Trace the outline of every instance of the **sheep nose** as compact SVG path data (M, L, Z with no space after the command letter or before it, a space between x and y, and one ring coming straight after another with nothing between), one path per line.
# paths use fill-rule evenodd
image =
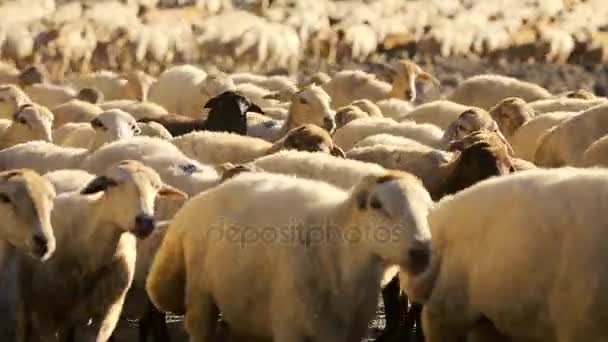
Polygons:
M32 253L35 257L40 258L44 257L47 253L49 249L48 246L48 241L44 236L38 235L33 235L32 240Z
M138 238L143 239L150 235L153 231L156 225L155 222L156 222L154 217L146 214L140 214L135 217L135 224L132 233Z
M430 262L431 255L431 251L430 244L425 244L408 249L409 267L411 274L418 274L424 271L428 266Z
M329 132L331 133L335 128L335 122L332 118L326 117L325 117L323 121L324 128Z

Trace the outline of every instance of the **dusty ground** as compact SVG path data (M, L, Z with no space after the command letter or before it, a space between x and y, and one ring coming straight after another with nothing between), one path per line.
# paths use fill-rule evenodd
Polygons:
M483 73L497 73L512 76L540 84L553 92L559 92L571 89L584 88L592 90L598 95L608 95L608 65L596 65L592 66L574 65L534 64L517 62L511 63L503 63L487 60L476 60L461 58L454 58L448 59L436 58L429 65L421 61L423 66L441 80L442 84L440 91L429 88L423 88L417 102L423 102L439 98L442 94L446 94L460 81L470 76ZM358 65L359 68L377 73L382 78L388 74L382 64L389 60L393 60L404 55L400 52L396 52L389 55L380 56L376 63L370 63L363 65ZM137 341L137 322L121 322L117 332L117 342ZM180 322L176 317L172 317L169 324L171 332L175 342L187 341L187 337ZM379 307L377 317L370 324L369 338L375 336L384 325L383 310ZM305 72L310 73L316 71L315 66L309 66ZM0 335L0 341L7 341L11 340L5 335Z

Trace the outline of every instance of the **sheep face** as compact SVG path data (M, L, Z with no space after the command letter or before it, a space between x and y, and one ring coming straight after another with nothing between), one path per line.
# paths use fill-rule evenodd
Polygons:
M349 122L353 121L357 119L369 117L367 113L358 107L352 105L342 107L337 110L335 115L336 127L337 129L342 127L349 123Z
M387 264L398 264L407 272L413 275L424 271L430 262L430 232L427 220L427 214L433 204L432 199L420 180L408 173L394 171L382 176L366 176L354 190L354 197L356 205L355 223L359 236L367 237L372 253L378 256Z
M53 114L46 108L38 105L30 104L26 104L19 107L13 115L13 122L9 130L11 134L11 143L16 144L34 140L40 140L50 142L52 142L52 132Z
M32 102L28 98L26 94L18 88L12 85L0 87L0 119L10 119L19 106L23 104Z
M416 64L408 60L403 60L398 63L396 67L392 69L394 73L393 87L391 96L409 101L414 101L416 98L416 80L420 80L430 82L435 85L439 85L440 82L430 74L424 71Z
M33 257L44 261L52 255L55 249L55 239L52 228L50 216L55 195L55 191L51 183L45 178L30 170L13 170L0 173L0 216L3 227L0 231L0 238L4 239L12 246L18 250Z
M112 109L101 113L96 117L90 123L96 133L95 140L92 147L92 151L98 148L103 144L114 141L131 138L136 135L140 135L141 131L135 119L129 114L119 109Z
M492 118L485 110L477 108L472 108L461 113L457 119L449 125L444 134L442 141L446 145L455 140L459 140L476 131L499 131L497 123Z
M335 111L331 109L331 98L321 87L314 85L310 85L300 90L292 97L289 116L290 128L294 128L301 125L309 123L322 127L331 133L335 130Z
M155 171L139 162L130 160L125 160L109 168L104 174L94 179L80 192L84 195L103 193L100 198L101 203L100 215L105 223L109 223L122 230L131 232L139 238L144 238L152 232L155 226L154 213L154 204L156 197L172 196L184 199L186 196L183 192L163 183L160 177Z
M335 146L328 132L318 126L311 124L307 124L298 127L289 132L283 140L278 143L282 143L284 149L289 149L312 152L322 152L331 154L340 157L344 157L344 152L339 147Z
M521 98L510 97L503 100L490 110L490 115L497 124L501 132L507 137L511 137L517 129L534 117L533 109Z
M246 97L235 91L226 91L210 100L205 104L205 108L209 108L210 112L205 123L206 129L213 131L222 131L231 132L243 135L247 135L247 112L251 111L265 114L260 107L253 103Z

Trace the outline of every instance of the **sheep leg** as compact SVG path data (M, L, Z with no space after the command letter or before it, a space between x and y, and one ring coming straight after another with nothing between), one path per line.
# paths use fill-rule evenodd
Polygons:
M396 275L382 290L382 296L384 304L385 320L386 321L385 328L381 335L375 340L376 342L392 340L391 336L397 331L400 325L401 317L400 318L399 296L400 290L398 277Z
M412 303L409 309L404 327L404 331L408 334L413 334L409 340L417 342L423 342L425 341L421 323L421 319L422 305L420 304Z
M203 291L197 291L193 289L195 291L188 291L189 295L187 301L188 305L184 319L184 324L190 337L190 342L207 342L214 341L216 337L217 319L220 313L218 308L210 293Z
M143 342L147 341L147 338L150 333L149 329L153 328L152 335L154 341L163 342L168 342L171 340L167 325L166 323L165 314L156 309L148 297L147 302L147 307L146 311L143 316L140 320L139 325L139 341Z

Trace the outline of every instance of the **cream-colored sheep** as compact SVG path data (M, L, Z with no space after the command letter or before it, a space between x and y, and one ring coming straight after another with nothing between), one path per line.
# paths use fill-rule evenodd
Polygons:
M331 109L329 96L322 88L315 85L310 85L300 90L292 95L287 119L283 122L273 120L269 120L261 123L256 123L248 124L247 132L249 136L257 137L269 141L273 142L283 137L291 130L303 124L313 124L325 128L328 132L332 132L335 128L335 112Z
M590 145L585 151L580 161L579 166L582 167L590 167L595 166L608 167L608 137L606 134L605 136L597 140Z
M246 83L242 83L235 86L235 90L245 96L249 99L254 103L261 107L281 107L284 103L278 102L272 96L276 94L268 89L258 86L254 84ZM284 96L288 94L290 95L298 91L296 90L288 90L279 92Z
M145 101L121 100L116 100L112 101L108 101L100 104L100 107L105 110L114 109L119 109L124 111L130 114L137 120L144 118L158 118L168 114L167 110L161 106L152 102Z
M365 112L371 117L382 117L384 116L382 111L379 107L379 105L374 103L371 101L367 99L357 99L359 100L352 101L349 105L357 107Z
M553 112L540 115L528 121L518 129L515 132L509 140L514 151L514 156L529 161L534 161L535 154L539 139L547 132L554 127L579 114L575 112Z
M351 105L346 106L338 108L335 115L336 129L338 129L346 125L352 121L363 118L367 118L370 117L368 113L358 107L351 104Z
M384 117L392 118L396 120L401 117L405 116L413 110L414 106L409 102L401 99L395 98L391 98L389 99L385 99L377 102L376 104Z
M23 92L34 102L45 106L51 108L67 102L78 97L78 91L68 86L49 83L37 83L23 88Z
M358 148L378 145L393 146L413 147L417 147L422 149L430 147L415 140L399 136L388 134L382 133L384 134L377 134L369 136L359 141L355 144L351 150Z
M31 141L26 143L18 144L0 151L0 170L5 170L19 168L27 168L32 169L42 174L54 170L79 168L80 165L89 154L88 149L74 148L70 148L56 145L52 143L43 141Z
M575 166L583 156L584 151L595 141L608 133L608 104L603 104L589 109L556 126L539 138L537 148L535 154L535 164L542 167L556 167L568 165Z
M273 144L262 139L222 132L200 131L177 137L171 140L186 156L195 159L201 163L215 165L226 163L233 163L237 164L249 162L257 158L286 149L292 149L313 152L319 151L337 156L343 156L341 149L334 145L330 135L323 129L310 123L295 128L287 133L284 137Z
M2 226L0 230L0 269L3 273L15 252L27 255L35 259L44 261L48 259L54 254L56 243L51 222L51 211L53 207L52 203L56 193L49 181L30 169L13 169L6 171L0 172L0 217L2 217ZM5 279L0 278L0 284Z
M392 85L379 80L373 75L360 71L353 71L347 70L336 73L329 82L323 84L322 86L332 99L332 108L338 108L347 105L353 101L359 99L367 99L377 103L378 101L390 98L396 98L408 101L413 101L416 97L416 90L415 83L418 79L436 84L440 83L432 75L422 70L419 66L412 62L407 60L402 60L397 63Z
M377 303L377 290L386 264L397 264L413 276L425 269L430 251L426 214L432 205L430 197L418 179L408 174L390 173L366 177L348 193L325 183L265 173L250 172L240 174L190 200L176 215L169 228L152 266L146 287L152 301L160 310L185 314L185 326L192 340L202 341L215 336L216 317L220 311L234 335L268 338L278 341L294 341L309 338L321 341L342 341L359 340L366 333L368 320L374 315ZM257 231L263 227L277 238L234 241L225 234L227 227L247 228ZM399 234L400 239L350 238L380 235L379 227L394 227L386 234ZM229 272L218 261L232 259L238 255L239 268ZM254 291L244 291L236 284L246 284ZM236 204L242 209L237 211L229 208ZM265 312L278 312L282 314L268 316ZM197 260L195 269L190 260ZM323 235L332 240L320 240ZM313 300L324 296L324 301ZM271 264L272 268L258 266ZM300 203L296 207L287 203Z
M534 111L540 114L545 113L556 112L560 111L567 112L574 112L586 110L590 108L601 104L605 104L607 100L603 98L596 99L592 99L564 98L556 98L552 99L541 100L530 102L530 105Z
M103 70L92 73L78 75L73 79L67 82L75 89L91 88L96 89L102 93L105 100L108 101L124 99L138 100L142 101L146 96L146 88L151 84L144 84L150 82L149 78L142 71L136 71L128 72L123 75L118 74L114 72L106 70Z
M234 73L228 76L238 87L239 84L248 83L253 84L267 89L271 91L288 91L293 92L297 91L297 87L294 81L288 77L284 76L274 75L276 76L267 76L249 73Z
M165 127L158 123L153 121L147 122L137 122L140 131L139 135L159 138L168 140L174 138L171 134Z
M91 181L95 178L95 175L89 173L83 170L75 169L61 169L48 172L42 175L51 182L57 194L81 190Z
M436 147L441 146L444 132L436 126L427 124L417 124L413 122L405 122L399 123L389 118L363 118L352 121L336 131L333 137L336 144L345 150L352 148L357 142L369 136L384 133L400 136L412 139L429 146Z
M110 165L125 159L137 160L154 169L165 182L189 194L194 195L216 185L220 179L218 172L213 167L200 164L195 160L187 157L174 145L168 141L162 139L142 136L124 140L120 140L104 145L89 156L80 164L81 168L95 174L102 172Z
M136 237L145 239L153 230L155 225L154 214L154 201L157 196L185 196L182 192L163 183L158 174L151 169L136 161L122 161L94 179L80 192L65 193L55 197L52 221L58 248L52 259L42 265L23 259L19 266L19 278L17 335L20 339L35 336L51 339L54 335L67 336L75 331L78 341L93 337L95 341L105 341L109 339L117 323L127 291L131 284L135 268L136 248ZM66 272L67 267L78 272Z
M496 123L488 112L482 109L474 107L471 107L459 115L457 119L448 126L442 139L442 147L446 147L450 142L461 139L475 131L482 131L495 132L499 136L512 152L512 149Z
M443 100L438 100L419 105L403 116L398 118L399 121L410 120L419 123L426 123L435 125L444 130L448 128L450 124L456 120L460 114L471 108L472 107L459 104L451 101Z
M266 156L257 159L247 164L254 168L268 172L297 176L298 177L323 181L344 189L349 189L367 175L379 175L386 171L384 168L376 164L347 159L338 158L325 153L313 152L293 151L282 151Z
M607 334L602 314L608 299L603 288L608 285L608 279L601 263L607 256L602 237L607 224L605 212L608 208L603 200L608 192L608 178L604 169L591 170L563 168L552 170L532 170L511 176L497 178L480 183L455 195L442 199L430 212L428 217L431 228L433 251L431 265L426 272L408 279L406 290L411 299L424 304L423 325L426 340L431 342L458 339L482 322L490 322L507 340L599 341ZM486 337L487 341L506 340Z
M17 109L13 115L13 119L5 129L0 129L0 149L6 148L18 144L30 141L38 140L50 142L53 141L51 133L53 118L53 114L45 107L35 104L24 104Z
M21 89L16 86L12 85L5 85L0 87L0 119L12 119L13 114L21 105L32 102L29 98Z
M471 77L460 83L452 93L446 99L463 105L479 107L487 110L505 98L510 97L518 97L527 102L552 98L553 96L548 90L536 84L519 80L515 78L506 76L491 74L484 74Z
M95 118L99 114L104 111L99 106L82 100L75 99L51 108L54 115L53 128L58 128L68 123L89 122Z
M130 114L118 109L111 109L98 114L95 118L88 123L72 123L66 124L53 131L53 139L56 144L67 147L85 148L92 151L97 149L104 144L112 141L131 138L140 133L140 129L136 121Z

